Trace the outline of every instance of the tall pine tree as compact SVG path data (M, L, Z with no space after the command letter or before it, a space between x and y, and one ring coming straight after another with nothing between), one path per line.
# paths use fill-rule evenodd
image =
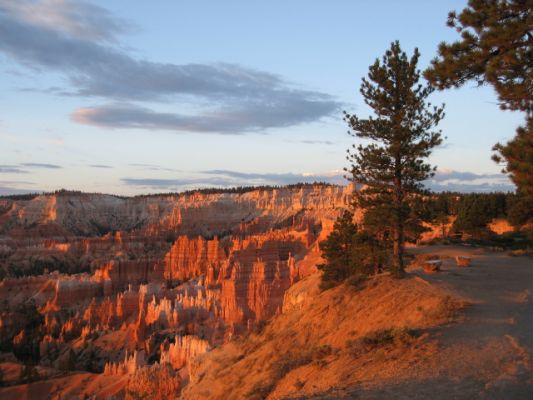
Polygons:
M439 56L432 61L432 65L425 73L425 77L439 89L458 87L471 80L475 81L478 85L489 84L495 88L502 109L517 110L526 112L526 124L518 129L514 138L506 144L497 144L494 148L496 154L492 157L496 161L505 163L504 172L508 173L518 188L518 192L528 197L533 201L533 0L469 0L467 7L460 13L450 12L448 18L448 26L457 30L461 36L461 40L449 44L441 43L438 50Z
M375 115L365 118L345 113L345 118L351 129L348 133L355 137L369 140L368 144L353 145L347 157L351 164L349 171L355 184L363 186L356 193L356 204L365 209L365 229L384 237L388 236L393 242L393 260L392 271L397 277L404 274L403 253L406 231L420 232L415 228L419 223L412 207L412 198L423 191L422 181L433 175L435 169L425 161L433 148L442 142L441 132L432 130L444 116L443 107L432 106L426 100L433 90L430 86L420 83L421 74L417 67L419 53L416 48L410 60L397 41L392 43L380 62L379 58L369 67L368 79L363 78L360 90L365 102L373 111Z

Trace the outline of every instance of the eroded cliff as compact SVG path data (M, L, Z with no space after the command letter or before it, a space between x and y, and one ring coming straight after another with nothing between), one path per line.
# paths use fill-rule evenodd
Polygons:
M306 185L302 187L251 191L244 193L196 194L131 198L86 194L65 194L38 196L31 200L2 200L0 222L0 266L6 278L0 282L0 332L7 348L12 348L18 358L30 357L48 371L81 370L113 376L133 375L155 363L169 366L179 372L184 384L188 381L188 367L192 359L237 336L255 329L265 321L281 312L286 290L312 272L319 257L317 241L329 231L340 210L349 203L350 188L320 185ZM35 325L22 324L16 312L18 303L26 305L24 312L35 316Z

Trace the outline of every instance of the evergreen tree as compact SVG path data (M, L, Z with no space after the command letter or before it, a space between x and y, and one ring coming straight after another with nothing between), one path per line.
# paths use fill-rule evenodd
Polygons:
M533 201L533 116L526 119L526 127L519 127L515 137L505 145L498 143L493 148L497 153L493 155L493 160L501 164L505 159L505 166L502 172L509 173L510 177L518 189L518 194L528 199L529 203ZM533 84L531 89L533 92Z
M357 233L357 228L353 221L353 214L348 211L344 211L335 222L333 230L326 240L322 241L319 246L322 252L323 258L327 261L323 264L317 266L323 272L322 276L323 288L325 289L343 281L354 273L353 261L354 259L353 244L355 236Z
M487 225L492 219L489 207L490 200L485 196L478 194L470 194L465 196L459 201L457 217L454 223L454 230L465 232L474 236L475 237L479 237L487 231Z
M443 107L432 107L426 100L433 90L430 86L419 83L421 75L417 65L420 54L416 48L410 60L397 41L392 43L381 61L377 59L369 68L368 79L363 78L360 90L366 104L371 107L375 115L365 119L345 113L345 118L351 129L350 136L371 140L369 144L354 146L348 153L347 159L352 163L349 170L355 183L363 186L356 194L356 204L365 210L365 228L384 238L390 237L393 243L393 260L392 271L397 277L404 274L403 255L406 230L416 235L419 230L419 221L411 206L414 195L423 192L422 181L433 175L434 169L424 159L428 157L432 149L442 142L440 131L431 131L444 116Z
M506 206L507 212L507 217L510 223L514 226L519 227L526 224L533 219L533 196L528 197L524 196L515 196L508 197Z
M365 231L360 230L353 221L353 214L346 209L338 218L334 225L334 229L326 239L320 243L320 247L325 263L317 266L322 272L322 278L321 289L327 289L341 283L348 278L354 275L367 275L378 272L384 263L386 255L383 249L383 243L376 240L374 236Z
M506 163L503 173L508 172L513 181L524 196L533 196L533 0L469 0L468 5L459 15L455 12L449 12L448 25L461 33L461 40L451 44L441 43L439 47L439 57L432 61L432 66L425 73L426 78L439 89L458 87L471 80L475 81L480 85L491 84L497 92L501 109L518 110L526 113L526 125L518 129L515 137L506 144L498 144L493 148L497 152L493 157L494 161Z

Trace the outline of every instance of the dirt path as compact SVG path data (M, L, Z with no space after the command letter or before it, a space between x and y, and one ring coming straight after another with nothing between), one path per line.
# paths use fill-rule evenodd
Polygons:
M465 247L442 246L417 249L415 252L437 254L443 258L442 272L435 274L426 274L418 269L411 272L430 282L445 286L465 298L469 303L464 312L464 321L435 329L434 334L438 338L440 351L431 364L438 372L438 378L432 385L442 386L443 398L533 399L533 259L525 257L512 257L503 253ZM472 257L472 266L465 268L457 267L454 259L456 255L464 255Z
M458 247L433 247L419 250L433 254L438 254L444 258L442 272L437 274L429 275L419 271L412 271L421 276L426 280L444 285L468 299L471 304L465 309L465 319L463 323L452 325L443 336L442 341L452 341L476 337L479 341L488 339L505 337L520 354L524 357L533 350L533 259L524 257L511 257L501 253L493 253L482 250ZM465 268L456 267L454 257L457 255L467 255L472 257L473 262L471 267Z

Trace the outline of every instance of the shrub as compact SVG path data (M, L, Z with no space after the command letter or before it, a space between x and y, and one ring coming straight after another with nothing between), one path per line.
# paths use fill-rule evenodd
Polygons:
M257 382L252 388L246 395L246 398L250 400L263 400L267 398L274 388L275 384L271 382Z
M360 356L373 350L387 346L391 346L400 347L408 344L412 342L413 338L417 336L415 331L405 328L394 328L390 329L380 330L371 332L361 338L353 340L348 340L346 343L347 350L355 357Z
M313 361L311 355L307 353L300 354L292 353L286 353L281 356L273 366L273 377L275 382L279 380L293 370L304 365L306 365Z
M257 335L261 335L264 331L268 324L268 321L266 320L257 320L259 321L255 321L252 327L252 332Z

